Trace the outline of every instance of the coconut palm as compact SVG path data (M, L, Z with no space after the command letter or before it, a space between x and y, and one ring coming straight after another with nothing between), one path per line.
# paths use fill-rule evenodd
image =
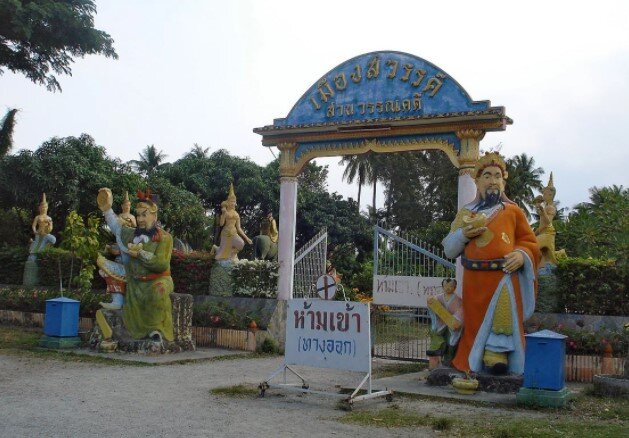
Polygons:
M13 132L16 121L16 113L19 111L16 109L9 109L6 114L4 118L0 124L0 158L8 154L13 146Z
M186 156L199 159L208 158L210 147L204 148L200 145L196 143L194 143L193 147L190 151Z
M163 151L159 150L153 145L148 145L139 155L141 160L131 160L130 163L135 167L138 172L147 176L151 175L154 171L160 167L167 156Z
M508 197L522 208L528 218L531 218L531 207L535 197L534 190L540 191L543 187L541 177L545 171L540 167L535 168L535 161L533 157L529 157L524 153L510 158L506 160L508 174L508 178L505 191Z
M356 180L358 184L358 194L357 198L358 208L360 210L361 191L363 185L367 183L367 176L370 172L369 165L369 161L367 158L367 154L344 156L338 164L344 165L345 163L346 167L343 174L343 180L345 180L351 184Z

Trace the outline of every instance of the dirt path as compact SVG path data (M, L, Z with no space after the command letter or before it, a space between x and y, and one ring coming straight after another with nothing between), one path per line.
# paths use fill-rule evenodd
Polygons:
M336 421L344 412L335 409L336 398L269 391L265 398L246 397L240 399L210 394L210 388L246 383L258 384L282 363L282 358L242 359L151 367L115 366L90 363L65 362L0 355L0 437L84 437L93 436L126 437L214 436L219 437L300 437L355 436L367 437L398 436L440 436L428 428L386 429L345 424ZM440 414L470 412L470 406L421 400L396 402L417 412ZM356 374L328 370L308 369L303 372L312 379L312 387L325 388L319 382L332 382L339 385L356 384L360 377ZM364 402L355 409L378 409L387 405L386 400ZM474 408L482 416L493 411L487 408Z

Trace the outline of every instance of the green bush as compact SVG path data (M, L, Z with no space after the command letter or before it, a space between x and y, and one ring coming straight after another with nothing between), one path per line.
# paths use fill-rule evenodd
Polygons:
M212 260L209 255L209 253L199 252L184 253L180 251L174 250L171 257L171 274L175 287L175 292L184 294L201 295L207 294L209 289Z
M13 286L15 287L0 287L0 309L27 312L32 312L45 313L46 304L46 300L61 297L60 291L51 289L28 288ZM99 302L105 298L103 294L88 292L73 291L64 293L65 297L80 301L80 316L87 317L94 317L96 310L100 309Z
M276 262L261 260L241 260L234 264L231 273L234 289L234 295L238 296L260 298L272 298L276 297L279 274L278 275L279 264Z
M7 245L0 247L0 284L22 284L24 268L25 262L28 256L28 247L22 247L6 246Z
M256 321L258 328L262 329L266 328L260 325L261 315L255 311L251 311L244 314L229 306L223 302L215 302L209 301L198 304L194 304L193 311L193 325L199 327L218 327L240 329L247 329L251 321Z
M558 288L558 307L566 313L600 315L629 315L629 297L627 291L627 270L613 261L587 258L568 258L559 261L556 272Z
M49 288L59 290L61 282L64 289L67 289L70 282L71 275L76 278L79 273L81 265L81 259L77 257L73 258L70 252L63 249L49 247L38 255L39 277L40 285ZM106 287L104 280L96 273L91 280L92 290L104 290Z

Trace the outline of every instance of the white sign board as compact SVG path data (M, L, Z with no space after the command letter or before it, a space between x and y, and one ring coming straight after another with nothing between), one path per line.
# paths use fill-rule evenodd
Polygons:
M333 300L336 293L337 287L336 282L333 276L326 274L324 274L317 279L316 286L319 297L326 300Z
M442 285L443 277L392 276L386 275L375 275L373 279L373 303L377 304L416 307L427 307L427 297L438 294L443 292Z
M288 310L286 326L285 365L304 365L321 368L329 368L352 371L370 372L371 359L369 303L337 301L293 299L288 301Z

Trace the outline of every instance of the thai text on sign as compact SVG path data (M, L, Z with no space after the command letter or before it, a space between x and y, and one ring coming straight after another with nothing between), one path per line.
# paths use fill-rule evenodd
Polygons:
M314 367L339 369L343 370L369 372L370 368L370 336L369 305L365 303L337 301L295 299L288 302L288 311L286 325L286 335L285 360L287 365L306 365Z
M373 304L391 305L415 307L427 307L427 297L438 294L443 292L442 285L443 277L392 276L388 275L375 275L373 278Z

